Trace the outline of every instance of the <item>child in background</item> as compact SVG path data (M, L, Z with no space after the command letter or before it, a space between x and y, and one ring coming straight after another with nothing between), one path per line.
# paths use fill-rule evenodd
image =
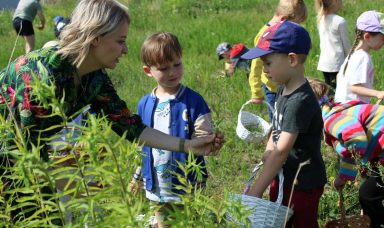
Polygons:
M263 90L267 101L270 105L270 107L275 107L275 101L277 88L277 84L269 79L263 71L262 61L258 58L252 60L251 67L251 71L249 75L249 83L251 90L251 99L252 103L257 104L262 104L264 99ZM271 20L260 29L254 40L254 45L256 46L259 40L261 35L271 26L283 20L290 20L297 23L302 23L306 20L307 16L307 9L305 4L303 0L280 0L274 15ZM268 109L269 113L269 118L272 122L273 111Z
M226 59L225 66L225 75L227 76L231 76L237 68L238 69L245 70L248 77L248 74L250 70L250 61L248 60L242 59L241 56L249 50L244 44L240 43L236 44L232 46L228 43L227 42L223 42L218 45L216 49L216 52L218 56L219 60Z
M337 83L335 95L335 102L344 103L351 100L358 99L370 104L370 98L373 97L380 99L384 98L384 91L380 91L373 89L374 71L374 67L369 52L372 50L377 51L384 45L384 14L374 11L368 11L363 13L358 17L356 27L356 38L352 48L348 56L343 63L337 76Z
M65 18L62 16L55 16L54 19L54 33L56 38L59 39L60 34L64 27L70 23L70 19L69 18Z
M70 23L70 19L69 18L65 18L61 16L55 16L53 22L54 20L54 33L56 38L57 39L46 42L43 46L43 48L51 47L55 46L59 44L60 34L61 32L64 28L66 26Z
M340 165L339 172L334 181L334 187L340 189L344 187L346 181L354 181L359 169L356 162L363 166L369 162L372 166L373 170L367 173L366 179L360 187L359 194L359 200L364 213L370 217L372 227L380 227L384 225L384 204L384 188L383 177L377 169L377 165L384 165L384 106L379 105L367 104L358 100L352 100L342 104L334 104L327 99L329 87L323 82L317 79L313 79L309 81L322 109L324 125L324 134L326 143L334 148L334 149L340 157ZM354 151L350 151L349 148L354 148ZM359 161L354 160L357 157Z
M34 50L35 46L35 34L33 26L33 22L37 14L41 24L37 27L39 30L43 30L45 26L45 18L42 7L39 0L20 0L14 13L13 18L13 27L17 34L24 37L25 41L25 52L28 53L33 50Z
M170 135L188 139L205 135L211 134L213 130L212 126L210 109L201 95L180 83L183 76L182 49L176 36L170 33L164 32L160 32L152 35L147 38L144 43L141 50L141 59L144 64L143 69L146 74L157 82L157 87L152 92L141 99L138 105L138 114L142 117L143 123ZM164 219L166 220L168 210L172 208L171 203L180 201L178 194L184 194L174 186L182 185L172 173L173 172L181 173L178 163L186 163L188 160L188 154L183 151L170 151L153 148L147 146L143 148L143 154L142 161L143 165L142 172L145 184L146 196L149 200L160 204L161 209L156 212L156 217L159 227L162 227ZM202 165L202 173L192 173L188 174L188 181L194 185L199 186L204 186L208 176L203 156L196 156L197 164Z
M326 83L334 89L336 88L336 77L341 65L343 63L351 48L347 30L347 24L344 18L336 14L342 8L342 0L316 0L315 4L317 12L317 24L320 40L320 55L317 70L322 72Z
M261 198L270 183L270 197L272 201L277 200L278 186L275 178L279 170L283 167L284 181L283 204L288 205L291 190L294 185L293 195L289 207L293 207L294 213L286 226L299 228L318 227L317 216L319 201L322 194L326 180L325 166L320 152L321 144L321 134L323 126L321 111L316 98L308 82L304 76L304 64L311 46L311 40L307 31L296 23L288 21L281 21L268 28L261 37L256 47L241 57L250 59L261 57L265 72L271 80L282 86L278 88L275 110L272 123L272 133L269 139L263 156L264 166L262 172L247 194ZM306 162L309 158L310 164L303 167L297 178L297 184L294 184L294 179L300 163Z

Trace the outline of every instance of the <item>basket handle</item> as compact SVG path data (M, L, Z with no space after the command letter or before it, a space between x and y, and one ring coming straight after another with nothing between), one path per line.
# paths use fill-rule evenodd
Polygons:
M241 106L239 113L239 114L243 111L244 107L250 104L251 103L253 102L250 100L246 102ZM272 113L274 109L275 110L269 103L263 100L263 102L268 108Z
M243 191L244 194L248 192L253 181L258 171L261 167L263 165L263 161L260 161L254 168L252 171L250 176Z
M266 105L268 109L272 112L274 111L274 109L269 103L264 100L262 102ZM249 100L243 104L240 110L240 113L244 108L245 106L253 102L250 100Z
M280 205L282 204L283 196L283 186L284 178L283 171L282 167L279 171L278 176L279 174L279 186L278 197L276 201L277 204Z
M273 114L274 111L274 107L272 107L269 103L264 100L263 101L263 102Z
M251 103L251 100L248 100L248 101L244 103L241 107L240 111L238 112L241 113L242 112L245 106Z
M258 171L261 167L263 165L263 161L260 161L254 168L250 176L250 177L246 183L246 185L243 191L244 194L246 194L249 190L256 175ZM277 202L280 206L282 204L283 196L283 184L284 180L283 169L280 169L278 173L279 177L279 188L278 197L276 201L276 204Z
M249 100L243 104L239 111L238 118L238 122L242 121L241 120L241 118L242 112L246 105L250 104L251 103L253 102L250 100ZM263 101L263 102L268 108L272 113L274 110L274 109L269 103L264 100Z
M248 101L244 103L239 111L238 116L238 123L241 122L242 110L243 112L244 107L250 103L252 102L250 101Z

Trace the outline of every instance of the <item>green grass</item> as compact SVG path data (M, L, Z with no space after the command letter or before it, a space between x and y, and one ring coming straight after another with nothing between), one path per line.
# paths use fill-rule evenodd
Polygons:
M226 143L218 157L208 158L208 167L210 174L207 190L208 194L219 196L223 196L225 191L240 192L253 166L260 158L266 145L262 143L255 145L242 142L236 135L237 116L241 107L250 97L250 91L247 79L243 72L237 72L231 77L217 77L217 71L224 67L224 63L218 61L215 52L217 44L224 41L232 43L243 42L249 47L253 46L254 37L263 24L271 18L278 1L248 0L237 1L223 0L204 1L188 0L125 0L121 2L129 6L132 20L128 37L128 45L129 51L118 67L109 72L119 94L127 103L129 108L135 111L138 100L155 86L154 82L143 73L139 55L140 48L146 36L158 31L169 31L178 36L183 48L183 60L185 68L183 83L202 94L212 109L216 129L225 133ZM46 30L36 32L36 46L40 47L47 41L54 39L53 26L53 16L58 15L69 16L75 4L75 0L58 1L57 5L45 5L44 10L47 20ZM313 1L306 0L309 16L304 25L310 33L312 40L312 48L306 63L306 75L322 79L322 75L316 70L319 52L319 41L316 23ZM364 11L373 9L383 12L384 6L381 0L344 0L344 6L340 14L347 20L351 42L354 38L354 26L357 16ZM9 60L16 38L11 22L12 18L12 12L6 11L0 13L0 38L1 42L0 59L0 68L5 67ZM328 188L322 200L319 215L322 223L326 219L337 215L336 194ZM375 67L375 88L384 90L384 64L382 60L383 50L371 53ZM329 180L332 180L335 174L335 157L332 151L324 145L322 149L327 168ZM12 60L24 52L24 41L19 37ZM357 198L353 198L351 205L355 204ZM352 208L351 211L356 212L359 208Z

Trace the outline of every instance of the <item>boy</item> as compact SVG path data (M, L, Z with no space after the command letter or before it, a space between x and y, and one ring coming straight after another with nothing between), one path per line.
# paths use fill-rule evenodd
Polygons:
M283 204L287 205L296 172L300 163L310 159L310 164L306 165L299 174L294 187L292 200L289 206L294 208L294 214L287 224L287 227L318 227L317 220L318 205L326 180L325 166L320 151L321 134L323 126L321 112L316 98L309 84L304 76L304 63L311 46L311 42L308 32L298 24L288 21L281 21L268 28L261 37L256 47L245 54L242 58L251 59L261 57L265 72L271 80L282 86L277 90L277 99L272 124L272 133L267 144L263 159L265 164L262 172L256 182L247 194L260 197L271 182L270 196L272 201L277 198L277 185L274 179L279 170L283 167L284 175L284 195Z
M157 86L152 92L141 99L138 105L138 113L145 124L170 135L188 139L212 133L212 129L210 109L202 97L202 96L180 83L183 75L182 49L176 36L170 33L164 32L160 32L152 35L147 38L144 43L141 50L141 59L144 64L143 69L146 74L157 82ZM162 209L155 213L159 227L162 227L162 222L166 216L166 209L172 208L170 203L180 201L178 194L184 193L174 187L181 184L171 172L176 172L181 173L178 163L186 163L188 159L188 154L181 151L168 151L147 147L143 147L143 155L142 159L143 165L142 172L145 184L146 196L149 200L159 203ZM196 156L197 161L202 167L202 173L190 173L187 178L190 183L203 186L207 178L207 172L203 156Z
M249 78L249 83L251 91L251 102L255 104L262 104L264 97L271 107L274 107L276 98L277 85L273 81L269 79L263 71L262 61L258 58L252 60L250 69ZM274 15L269 22L264 25L259 31L254 39L254 45L256 46L260 38L264 31L274 24L286 19L298 23L302 23L306 20L307 16L307 9L304 1L300 0L280 0ZM269 116L269 120L272 121L273 111L268 109Z
M232 46L228 43L227 42L223 42L218 45L216 49L216 52L218 56L219 60L226 59L225 66L225 70L224 72L226 76L231 76L234 72L237 69L241 69L246 71L248 77L248 74L250 70L250 60L242 59L241 56L249 50L244 44L240 43Z

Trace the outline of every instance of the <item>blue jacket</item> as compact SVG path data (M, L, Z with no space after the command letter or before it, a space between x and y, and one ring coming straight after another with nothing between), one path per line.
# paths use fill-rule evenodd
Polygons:
M177 94L175 99L170 101L171 116L170 125L170 135L182 138L190 139L194 137L212 132L210 109L201 95L185 86L182 86ZM142 119L143 123L148 126L153 127L153 116L158 101L153 91L141 99L138 105L138 113ZM146 183L146 190L150 191L154 190L152 168L153 164L152 151L150 147L145 146L143 149L142 164L143 166L142 173ZM172 171L182 174L182 172L178 167L177 162L186 163L188 159L188 153L182 152L172 151L171 162L173 169ZM197 163L203 165L203 182L208 177L203 156L197 156ZM192 183L196 183L197 174L191 172L188 176L188 180ZM172 184L180 185L180 183L176 177L172 177ZM184 193L175 189L174 189L174 193Z

